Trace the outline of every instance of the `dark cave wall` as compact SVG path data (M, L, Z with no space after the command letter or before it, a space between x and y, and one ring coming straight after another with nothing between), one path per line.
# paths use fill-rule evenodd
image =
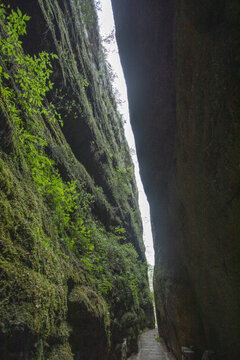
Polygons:
M131 121L135 137L142 178L151 209L156 263L154 284L157 316L160 334L180 360L180 347L194 345L198 359L206 348L217 352L217 359L238 359L240 355L239 338L240 330L239 313L240 295L239 282L240 277L239 260L240 256L239 231L239 63L239 3L235 1L150 1L124 1L112 0L121 59L125 74L128 88Z
M239 145L239 63L237 59L239 52L239 20L239 8L236 1L222 1L218 3L198 3L187 6L180 3L177 10L176 39L177 88L177 132L176 147L178 156L176 181L178 190L177 219L179 241L184 243L182 257L192 282L200 313L206 346L214 349L219 359L239 359L240 350L238 338L240 333L239 312L240 299L239 294L239 249Z

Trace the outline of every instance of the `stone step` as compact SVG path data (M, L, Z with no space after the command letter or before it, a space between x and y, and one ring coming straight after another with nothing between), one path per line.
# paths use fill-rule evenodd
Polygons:
M136 355L131 356L128 360L170 360L167 353L166 352L161 344L157 340L156 342L156 337L158 337L158 333L157 329L152 329L154 330L149 330L140 335L139 342L139 353Z

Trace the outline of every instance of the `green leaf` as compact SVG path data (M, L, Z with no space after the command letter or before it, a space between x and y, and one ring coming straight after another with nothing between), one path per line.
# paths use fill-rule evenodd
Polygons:
M22 17L22 13L20 9L18 7L17 10L17 14L21 17Z

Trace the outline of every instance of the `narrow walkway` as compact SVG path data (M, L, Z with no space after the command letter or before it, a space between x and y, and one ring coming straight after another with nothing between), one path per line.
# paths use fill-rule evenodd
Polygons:
M170 360L170 358L167 354L160 342L156 341L156 336L158 339L158 334L157 329L153 329L145 332L140 336L139 343L139 352L136 356L132 356L127 360Z

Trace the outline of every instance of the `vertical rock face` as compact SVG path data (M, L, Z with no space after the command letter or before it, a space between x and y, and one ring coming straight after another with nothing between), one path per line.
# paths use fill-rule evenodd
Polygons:
M148 284L140 215L133 167L121 120L112 91L111 79L104 57L99 37L94 1L85 0L33 0L19 2L14 0L0 5L0 345L0 358L6 360L120 360L122 343L127 341L128 354L136 350L138 333L144 328L154 326L153 310Z
M240 302L240 266L239 218L240 214L239 193L239 42L239 5L237 1L144 1L124 1L112 0L121 58L128 86L131 120L135 137L143 183L150 203L156 255L155 278L154 284L157 316L160 334L180 360L180 347L193 345L199 358L205 349L215 350L218 359L239 359L240 353L239 337L240 333L239 308Z

